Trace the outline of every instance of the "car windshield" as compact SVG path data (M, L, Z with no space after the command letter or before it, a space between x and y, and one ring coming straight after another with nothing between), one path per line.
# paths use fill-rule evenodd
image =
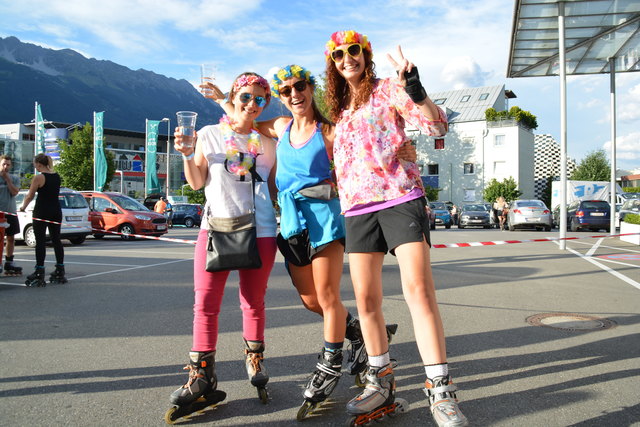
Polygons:
M541 208L546 207L543 202L537 201L517 201L515 202L518 207L539 207Z
M584 201L583 200L581 209L605 209L609 207L608 203L604 201Z
M444 210L448 209L444 203L440 203L434 202L435 203L430 203L430 205L431 209Z
M73 193L60 193L59 196L60 205L62 209L71 209L88 208L88 204L82 195Z
M139 202L127 196L121 195L111 195L111 199L121 207L126 210L139 211L149 211L149 209Z
M479 205L475 204L473 205L467 205L463 206L463 210L466 211L486 211L486 207L483 205Z
M627 210L636 210L640 209L640 200L629 200L622 205L622 209Z

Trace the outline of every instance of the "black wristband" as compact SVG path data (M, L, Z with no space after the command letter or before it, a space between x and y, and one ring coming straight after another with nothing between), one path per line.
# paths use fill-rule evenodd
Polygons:
M420 81L419 75L417 67L414 66L410 72L404 72L404 77L406 81L405 90L414 103L419 103L426 99L427 95L425 90Z

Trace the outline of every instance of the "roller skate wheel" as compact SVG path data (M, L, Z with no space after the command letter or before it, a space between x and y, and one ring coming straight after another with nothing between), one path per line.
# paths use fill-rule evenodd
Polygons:
M396 398L395 402L396 406L394 413L403 413L407 412L409 408L409 404L405 399L401 398Z
M167 411L164 416L164 421L168 424L172 425L176 423L178 417L174 417L174 415L178 408L174 406Z
M361 388L364 388L366 384L366 370L356 374L354 379L355 383L355 385Z
M303 421L306 417L310 415L316 407L317 406L313 403L305 400L304 402L298 411L296 417L297 421Z
M266 388L258 388L258 396L262 404L267 404L269 400L269 396L268 392Z
M356 425L355 423L357 418L356 416L350 416L346 421L345 426L348 427L352 427Z

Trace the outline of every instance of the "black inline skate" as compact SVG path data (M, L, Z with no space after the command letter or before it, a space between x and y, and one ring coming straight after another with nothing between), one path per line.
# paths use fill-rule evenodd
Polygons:
M426 379L424 391L429 400L431 412L434 420L439 427L463 427L469 425L466 417L460 412L456 395L457 388L449 376L437 377L434 380Z
M34 272L26 278L25 285L28 287L46 287L45 275L45 271L44 266L36 266Z
M348 357L345 366L346 370L349 374L355 376L355 384L359 387L365 387L365 378L367 371L367 367L368 358L358 318L353 318L348 322L345 337L350 341ZM391 344L392 339L398 328L398 324L391 324L386 326L388 344Z
M245 364L248 377L252 385L257 388L259 400L264 404L268 404L269 397L266 385L269 381L269 377L263 363L264 342L256 341L249 341L245 340Z
M347 411L350 416L347 421L348 426L368 425L373 421L380 422L384 416L394 416L398 413L402 413L407 411L409 406L406 400L399 398L395 398L395 381L392 364L388 364L387 366L379 368L370 368L367 372L365 389L347 404Z
M68 282L68 281L65 276L65 269L63 264L56 264L54 272L50 275L49 282L51 284L63 284Z
M6 256L5 258L4 269L4 275L7 276L21 276L22 274L22 267L19 267L15 265L13 261L15 257L11 256Z
M316 369L309 380L303 393L304 401L297 414L297 420L302 421L316 410L325 401L335 388L341 375L341 370L343 358L342 350L332 351L325 349L318 355L319 361L316 365Z
M215 371L215 351L206 353L198 352L189 352L190 362L184 369L189 371L189 377L187 383L173 392L170 397L170 401L174 406L165 413L164 419L167 424L175 424L180 418L185 418L194 413L204 411L206 408L215 406L226 398L226 393L217 389L217 379Z

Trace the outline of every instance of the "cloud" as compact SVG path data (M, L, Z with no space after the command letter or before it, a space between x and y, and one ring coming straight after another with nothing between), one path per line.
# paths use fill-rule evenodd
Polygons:
M624 160L640 160L640 138L640 131L632 132L628 134L616 137L616 158ZM611 150L611 142L610 140L603 144L604 150L609 154Z
M483 72L480 66L469 56L452 58L444 67L441 73L441 79L457 90L467 87L475 87L484 86L486 77L489 73Z

